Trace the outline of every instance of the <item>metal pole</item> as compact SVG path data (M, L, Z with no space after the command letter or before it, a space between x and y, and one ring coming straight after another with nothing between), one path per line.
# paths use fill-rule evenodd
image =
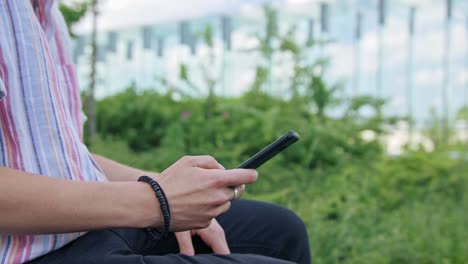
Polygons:
M356 19L355 39L354 46L354 83L353 96L357 95L359 91L360 79L360 41L362 33L362 14L361 12L357 12Z
M97 129L96 119L95 112L95 90L97 75L96 61L97 57L97 28L98 6L98 0L92 0L91 4L92 16L92 38L91 43L92 47L91 62L90 85L89 88L87 101L88 115L89 120L88 121L88 141L91 145L96 135Z
M315 28L315 23L314 19L310 18L308 20L308 26L307 37L306 46L307 54L306 58L307 62L310 62L314 56L314 52L313 54L316 45L315 38L316 40L314 26Z
M410 7L409 14L409 26L408 47L407 80L407 113L409 118L408 125L409 142L413 142L413 128L415 120L414 121L413 104L413 64L414 42L413 36L414 34L414 27L416 7Z
M162 81L165 79L166 73L165 75L166 69L166 62L164 54L165 42L164 37L162 36L158 36L156 40L157 44L155 52L157 58L158 64L160 67L156 72L156 78L158 81Z
M379 0L379 19L378 33L378 45L377 66L377 97L381 97L382 95L382 90L383 68L383 30L385 23L385 9L386 1L384 0Z
M327 33L329 32L329 4L327 3L320 3L320 20L321 32L320 51L320 55L321 59L324 59L325 55L324 46L325 37L327 37Z
M449 125L449 113L448 96L448 92L450 84L450 58L451 36L451 10L452 2L451 0L447 0L447 17L445 25L445 34L444 57L444 73L442 91L442 142L446 143L447 141Z
M354 46L354 88L352 94L353 96L357 96L359 93L360 87L359 89L360 83L360 40L356 40Z
M464 92L463 109L465 109L465 119L464 121L465 131L468 136L468 4L467 6L466 20L465 29L465 72L464 85L465 83Z
M266 34L271 34L269 40L268 47L270 50L268 53L268 62L267 86L267 90L270 94L274 95L275 91L274 83L273 68L273 64L275 60L275 53L272 48L272 44L271 42L272 38L276 37L278 33L279 25L279 11L275 8L276 9L271 9L271 24L267 26L267 31L270 32Z
M181 21L179 24L179 42L178 51L175 60L178 67L177 72L178 78L184 77L188 77L187 76L183 76L183 74L187 74L186 72L184 73L182 68L183 64L187 69L188 67L188 62L186 61L185 50L185 46L187 46L189 42L189 38L190 30L189 25L187 21Z
M314 19L310 18L309 18L307 22L308 23L307 36L307 40L306 45L311 45L313 43L314 39Z
M223 45L222 66L222 96L226 96L228 91L228 75L229 69L228 69L230 62L230 55L232 44L232 18L231 18L227 16L222 16L221 19L221 24L223 40L224 46Z
M151 50L153 45L153 29L149 26L143 26L142 28L142 32L143 48L141 51L142 55L141 60L139 60L140 64L142 77L141 80L141 86L145 89L149 87L150 85L150 78L151 66L147 68L146 62L147 64L147 58L150 54L153 55L147 50Z
M225 48L223 49L222 58L222 87L221 96L226 97L228 89L227 87L228 83L228 78L227 74L228 70L227 71L229 61L228 57L229 55L229 51Z
M382 50L382 29L379 25L378 32L378 41L377 68L377 79L376 88L377 86L376 95L377 97L381 97L382 93L382 61L383 57Z

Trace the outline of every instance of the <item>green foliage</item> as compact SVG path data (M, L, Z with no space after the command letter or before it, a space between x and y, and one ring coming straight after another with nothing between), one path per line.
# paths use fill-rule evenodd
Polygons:
M108 136L121 138L126 140L131 148L138 150L146 150L152 147L158 147L166 131L165 130L171 121L178 118L178 109L174 108L175 103L170 96L157 94L147 91L140 95L136 93L135 89L130 88L124 92L116 95L112 97L106 98L97 104L97 110L98 130Z
M388 119L373 116L365 117L355 113L358 109L355 103L340 117L330 117L321 112L308 111L307 97L298 97L287 100L274 97L259 91L250 91L239 98L224 98L214 97L215 104L211 103L210 115L205 111L208 108L206 98L174 100L172 94L162 95L148 90L138 95L135 89L130 88L124 92L104 99L97 104L98 131L106 137L119 138L126 141L131 149L138 152L156 148L167 148L170 153L175 144L180 147L180 153L193 154L212 153L233 167L289 129L295 129L302 135L301 144L295 147L295 151L287 152L285 163L294 162L302 167L312 169L333 166L345 161L381 155L381 147L377 141L365 142L361 136L361 131L372 130L377 134L381 133L383 125L388 124ZM161 164L161 169L170 164Z
M302 151L304 136L299 143L259 169L260 175L258 182L247 187L247 198L268 201L284 205L292 209L300 215L307 225L315 263L463 263L468 257L468 242L465 237L468 232L468 198L466 194L468 190L468 165L467 158L450 158L449 151L439 151L434 153L414 152L398 157L391 158L381 155L375 157L371 155L375 150L370 151L366 158L340 161L337 165L325 167L305 168L301 164L301 155L307 154ZM212 145L217 143L205 136L197 142L191 142L191 153L183 149L187 147L186 128L180 122L176 122L166 129L173 136L165 137L160 147L143 152L136 152L130 148L125 140L108 137L104 140L97 141L92 150L130 165L151 170L160 171L186 153L200 154L211 153L228 168L236 166L241 159L235 157L251 145L257 146L258 137L240 139L239 130L226 134L234 138L235 143L220 141L217 148ZM188 130L198 135L203 128L195 127ZM259 130L263 131L262 126L258 126ZM236 159L235 163L227 161ZM368 151L364 146L363 153Z
M207 25L204 29L202 33L201 32L202 38L207 45L208 47L212 48L214 45L213 35L213 31L212 27Z
M383 158L371 163L350 164L333 172L310 175L313 179L309 185L301 190L302 198L297 197L299 202L289 204L294 208L306 219L311 237L316 263L462 263L468 256L468 243L464 237L468 230L466 225L468 202L466 194L468 164L460 160L450 160L446 152L438 153L413 153L393 159ZM307 197L308 207L302 201Z
M211 154L227 168L234 168L289 129L294 129L302 136L299 142L261 167L259 181L248 187L246 197L278 203L291 208L301 216L308 228L315 263L463 263L468 257L468 243L465 237L468 232L468 173L468 159L465 147L440 145L434 153L410 152L398 157L387 157L379 141L387 128L392 126L398 119L383 115L384 100L367 96L344 99L339 84L329 85L323 78L327 65L327 60L309 61L308 51L315 43L300 44L295 38L295 29L291 28L285 33L278 32L278 17L273 9L265 8L266 21L265 34L259 34L259 46L256 51L265 59L256 66L256 76L246 93L236 98L220 98L213 92L219 78L209 75L207 69L213 65L213 51L200 64L204 82L201 87L193 83L190 67L181 64L179 77L182 85L170 84L166 79L161 82L169 92L165 94L147 90L139 93L133 86L123 92L97 102L97 116L100 138L92 143L91 150L127 164L147 170L162 171L183 155ZM284 90L284 97L273 96L265 89L271 77L270 65L264 65L276 53L286 53L292 56L293 76ZM200 34L211 50L213 31L208 27ZM375 133L375 140L363 140L363 131ZM433 136L438 139L439 122L434 121ZM190 97L194 90L198 97Z
M458 112L456 116L456 119L459 120L468 120L468 106L465 106L461 108Z
M73 31L72 33L71 27L81 19L86 13L88 9L89 3L89 1L80 1L82 2L71 4L66 4L62 2L59 3L59 8L62 14L63 15L69 31L72 36L74 36Z
M446 120L437 113L436 109L432 108L430 110L430 114L429 118L426 122L425 133L431 140L436 148L443 148L455 140L458 140L453 137L457 134L453 127L453 122L450 120ZM462 121L464 113L464 108L461 108L456 117L455 121Z

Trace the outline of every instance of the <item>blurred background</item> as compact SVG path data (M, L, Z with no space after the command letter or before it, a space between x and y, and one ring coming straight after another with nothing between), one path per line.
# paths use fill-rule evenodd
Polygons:
M228 168L236 166L288 130L294 129L302 136L301 141L261 168L259 181L248 188L248 197L277 203L295 210L307 223L314 260L318 263L465 263L468 259L468 132L468 0L347 0L325 1L303 0L197 0L190 1L128 0L62 0L60 6L73 36L72 51L87 117L86 142L93 151L137 167L161 171L183 155L211 154Z

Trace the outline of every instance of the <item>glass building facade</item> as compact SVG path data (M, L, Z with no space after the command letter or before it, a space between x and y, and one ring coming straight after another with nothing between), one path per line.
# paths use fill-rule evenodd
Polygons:
M305 43L309 40L329 40L328 44L314 47L307 50L310 61L326 56L330 63L324 75L328 83L343 83L343 96L362 95L374 95L389 99L386 114L403 116L410 114L421 124L429 118L430 109L435 109L440 115L446 111L452 119L458 110L467 103L468 47L468 4L464 1L419 1L415 6L402 1L364 0L343 0L325 3L314 1L277 1L273 3L278 23L275 30L284 33L292 27L296 28L295 37L299 43ZM259 43L256 35L265 33L266 21L260 1L246 1L245 5L233 12L224 12L163 23L149 23L139 26L98 31L97 67L98 77L96 96L100 98L117 93L132 85L138 90L151 89L163 91L169 87L181 87L188 95L203 96L208 93L207 79L215 80L215 93L225 96L236 96L248 89L254 80L256 65L263 64L268 66L271 76L266 89L273 94L281 96L287 91L292 69L291 58L288 54L277 52L267 61L256 49ZM74 57L77 64L80 85L83 90L87 89L89 81L91 47L89 34L82 34L74 40ZM207 28L212 29L213 39L211 48L203 38ZM184 83L179 76L186 70L190 74L191 86Z

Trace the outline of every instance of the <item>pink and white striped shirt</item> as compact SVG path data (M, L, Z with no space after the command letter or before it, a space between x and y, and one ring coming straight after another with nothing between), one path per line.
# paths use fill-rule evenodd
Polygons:
M66 26L54 0L0 0L0 165L50 177L78 181L106 181L106 178L82 142L82 130L83 126L80 97L76 82L75 70L70 55L70 42ZM48 235L12 235L0 233L0 264L21 263L36 258L59 248L79 237L80 233ZM0 212L0 217L7 212Z

